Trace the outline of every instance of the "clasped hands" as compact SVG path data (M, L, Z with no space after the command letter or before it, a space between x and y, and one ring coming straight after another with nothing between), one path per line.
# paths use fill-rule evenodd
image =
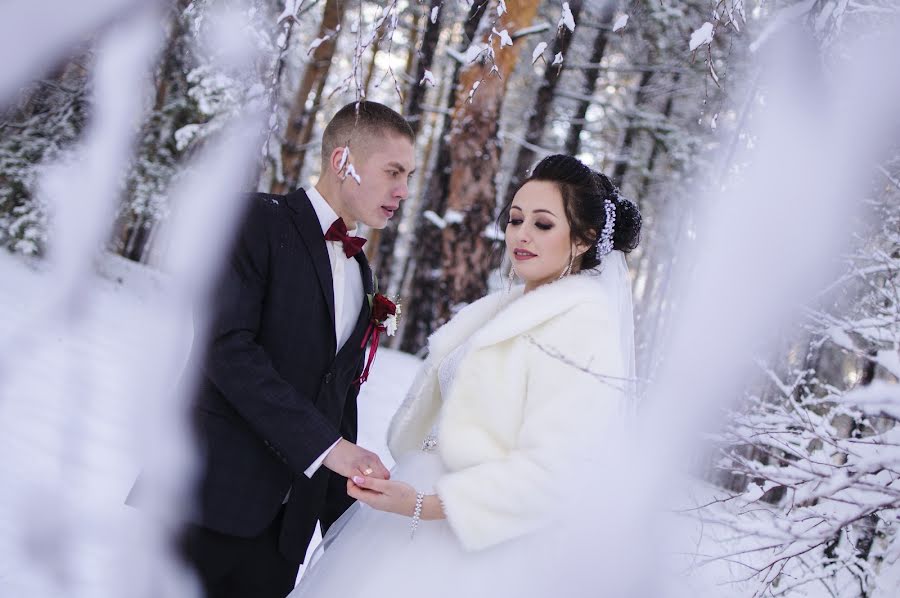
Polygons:
M348 478L347 491L350 496L380 510L411 515L414 509L416 491L406 483L390 481L390 473L376 454L342 438L329 453L323 462L328 469Z
M416 500L416 490L411 486L403 482L395 481L368 476L353 475L347 482L347 492L349 496L366 504L378 510L407 516L411 516L414 512Z
M385 480L390 479L390 473L376 454L345 439L341 438L324 459L323 465L332 471L348 478L359 475L370 476Z
M356 475L348 479L347 486L348 495L378 510L406 516L413 516L416 508L416 499L417 491L411 486L403 482ZM423 496L422 508L418 518L422 520L433 520L446 518L441 501L435 493Z
M415 509L416 491L413 487L403 482L390 480L390 473L376 454L348 441L341 439L325 458L323 465L348 479L347 490L349 496L379 510L411 517ZM434 495L430 495L425 498L421 519L434 519L444 517L442 508Z

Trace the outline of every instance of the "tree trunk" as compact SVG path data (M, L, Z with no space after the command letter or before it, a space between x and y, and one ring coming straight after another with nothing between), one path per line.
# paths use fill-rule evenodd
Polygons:
M490 64L468 64L461 73L450 141L451 169L445 218L446 224L442 231L441 272L448 291L440 295L436 311L437 324L445 322L462 306L485 295L495 242L485 237L484 233L492 221L497 203L495 178L500 166L501 147L498 130L504 96L520 52L516 45L496 50L495 63L502 77L492 74ZM538 0L524 0L507 3L508 11L502 15L497 30L514 30L531 26L539 4ZM477 84L477 92L471 93Z
M414 71L417 59L417 49L419 45L419 39L422 34L422 27L418 22L414 22L411 28L409 35L408 46L404 68L404 74L408 77L403 88L403 92L400 96L401 100L405 105L413 87L415 87L416 82L409 78ZM420 14L415 17L416 21L421 21L424 16Z
M636 197L635 201L643 201L649 191L653 172L656 166L656 162L660 155L665 149L662 143L658 139L654 143L647 165L646 173L643 179ZM672 81L672 89L667 99L662 113L667 122L671 116L674 103L675 91L680 80L680 73L674 73Z
M382 41L384 41L384 37L390 30L390 25L386 20L377 30L371 48L371 57L368 70L363 83L362 90L362 98L368 98L372 80L375 74L377 57L380 50Z
M595 66L585 70L582 91L582 95L586 97L592 97L595 91L600 71L599 66L604 56L615 14L617 3L611 1L606 3L600 16L600 22L589 62ZM587 112L592 102L585 100L579 100L574 112L565 145L565 153L573 156L579 154L581 142L580 138Z
M162 126L158 119L167 102L171 101L171 97L186 94L187 88L185 62L190 45L188 40L189 32L183 14L190 4L190 0L178 0L171 10L165 50L155 73L155 96L150 119L144 123L142 139L154 138L154 142L150 144L157 158L161 148L174 136L175 129L171 126ZM111 249L123 257L136 262L144 262L148 252L152 229L157 223L149 220L142 214L136 214L131 210L126 201L126 206L119 215L114 225L110 243ZM134 192L134 181L129 181L127 195L131 196Z
M443 0L431 0L430 4L425 16L426 24L421 46L416 54L415 66L411 86L404 108L404 115L407 119L414 132L418 134L421 128L422 102L427 94L427 84L422 82L426 70L431 70L433 61L441 30L441 20L444 12L443 5ZM431 13L436 7L438 11L436 18L432 23Z
M322 103L322 96L336 47L337 30L343 19L345 3L334 0L326 0L322 21L316 38L322 38L328 35L333 36L318 46L314 51L297 91L289 114L286 133L282 145L282 180L275 180L271 187L272 193L283 194L291 191L297 187L315 122L315 117ZM315 97L310 104L311 96Z
M414 74L404 108L404 115L417 135L421 129L422 111L422 104L427 92L427 84L421 84L425 71L431 69L440 34L441 18L443 13L442 0L432 0L425 15L426 23L421 48L416 52L411 52L415 57L409 70ZM399 224L403 217L404 203L393 218L394 222L377 235L377 251L372 260L374 270L378 272L380 280L383 282L384 288L388 287L394 274L395 258L394 254L398 233ZM435 8L439 9L434 23L430 19L431 11Z
M621 189L625 175L631 163L631 154L634 143L640 131L639 123L640 118L636 111L641 107L646 105L647 99L647 90L654 72L649 70L642 73L639 85L632 106L632 112L628 119L628 123L622 143L617 154L610 180Z
M561 76L565 64L554 67L547 63L544 75L544 79L537 93L534 106L530 114L524 140L526 144L520 145L515 164L508 185L506 196L506 202L510 201L535 159L537 153L530 147L540 144L553 101L557 84ZM564 26L556 38L551 52L554 57L560 52L566 57L574 33ZM572 0L569 4L572 15L577 23L583 6L582 0Z
M876 513L871 513L856 524L857 538L855 545L857 558L868 562L877 533L881 517ZM858 383L858 387L868 387L874 382L876 373L876 361L877 351L869 350L866 355L871 358L865 360ZM854 421L853 432L869 435L871 431L865 429L865 425L858 421ZM865 575L865 571L857 574Z
M436 161L422 200L415 229L415 236L417 248L415 265L406 274L410 279L408 286L415 294L405 301L406 307L401 323L403 327L402 334L401 350L415 354L425 347L428 336L435 326L434 315L439 296L443 293L446 282L438 273L441 263L442 231L423 215L429 211L438 214L443 213L446 203L446 191L449 185L451 161L449 143L451 119L446 117L440 135ZM488 1L473 3L463 24L464 36L459 49L464 52L474 37L483 16L487 11ZM457 63L452 76L454 89L459 87L461 68ZM448 101L450 110L455 104L455 96L451 89Z

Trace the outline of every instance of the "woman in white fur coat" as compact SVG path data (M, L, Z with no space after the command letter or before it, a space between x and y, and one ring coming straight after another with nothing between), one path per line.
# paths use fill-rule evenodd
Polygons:
M547 596L560 569L548 570L548 554L565 545L566 510L582 476L596 475L599 442L608 430L622 429L632 396L627 391L635 373L630 288L623 254L637 247L641 217L634 204L621 198L608 179L569 156L551 156L541 161L504 210L506 253L512 263L510 288L471 303L429 338L428 357L388 430L388 444L397 464L389 481L359 476L348 481L348 493L359 501L329 532L292 597L338 598L440 596ZM512 274L525 283L512 287Z

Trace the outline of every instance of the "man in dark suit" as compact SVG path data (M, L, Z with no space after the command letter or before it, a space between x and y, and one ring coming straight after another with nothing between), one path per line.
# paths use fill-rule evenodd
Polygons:
M202 375L195 405L195 419L203 467L199 490L199 509L184 538L184 551L197 570L209 597L282 598L290 592L318 520L326 530L352 503L346 492L346 477L358 474L389 477L378 456L356 445L358 379L363 365L362 339L370 319L368 296L373 292L373 275L361 250L364 240L354 235L359 224L383 229L408 193L408 179L415 167L412 130L400 115L379 103L363 102L346 105L333 117L323 133L321 174L315 186L284 195L257 194L252 197L231 258L214 299L209 320L210 339L202 362Z

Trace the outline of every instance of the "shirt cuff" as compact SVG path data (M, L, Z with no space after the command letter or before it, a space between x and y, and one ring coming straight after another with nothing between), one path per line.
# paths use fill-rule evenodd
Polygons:
M304 472L304 473L308 478L312 478L313 476L321 466L325 459L328 455L337 445L340 442L341 438L339 438L314 461Z

